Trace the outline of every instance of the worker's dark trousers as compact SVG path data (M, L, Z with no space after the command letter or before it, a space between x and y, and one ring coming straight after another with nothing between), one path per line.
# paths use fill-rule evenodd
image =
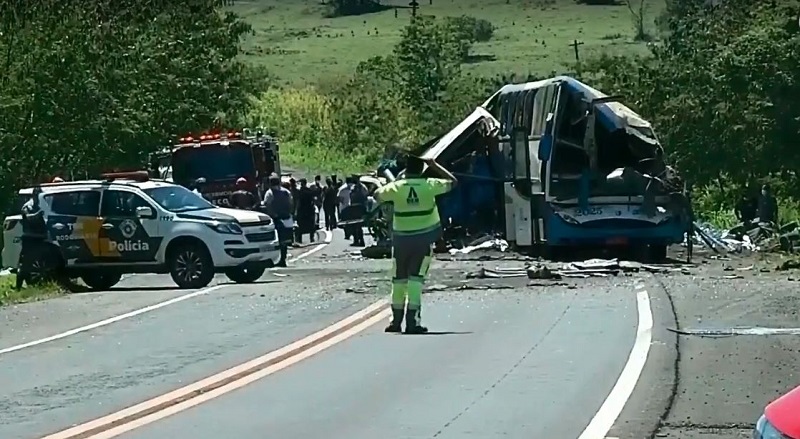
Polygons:
M406 325L412 325L421 326L422 290L432 259L432 243L441 235L441 227L433 231L429 231L418 234L394 234L393 242L392 308L394 317L392 324L398 324L397 317L406 309Z
M337 227L336 210L335 206L323 206L325 218L326 230L332 230Z
M277 265L282 267L286 267L286 261L288 254L288 246L292 244L292 230L284 226L282 220L275 220L275 226L278 237L280 252L280 260Z
M40 242L34 239L23 237L21 241L21 249L19 257L16 278L16 289L21 289L24 283L28 283L30 286L33 268L33 264L36 257L37 246Z

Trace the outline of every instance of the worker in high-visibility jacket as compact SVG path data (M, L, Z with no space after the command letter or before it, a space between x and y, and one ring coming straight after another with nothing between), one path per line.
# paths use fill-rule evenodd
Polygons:
M432 258L432 244L438 240L442 233L442 228L436 202L436 196L449 192L457 183L457 179L433 160L424 160L418 157L409 155L406 161L405 175L401 179L391 182L377 190L375 195L381 203L389 202L393 204L392 244L393 264L392 287L392 319L385 332L400 332L404 316L406 324L405 333L410 334L420 334L429 331L421 323L421 298L423 286ZM426 163L435 172L446 179L421 177Z

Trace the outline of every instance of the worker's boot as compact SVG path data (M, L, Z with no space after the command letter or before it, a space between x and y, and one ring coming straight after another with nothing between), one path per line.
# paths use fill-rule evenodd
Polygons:
M406 323L405 334L424 334L428 332L428 328L421 325L421 317L420 319L421 311L417 310L408 309L405 315Z
M385 328L385 332L390 333L400 333L402 330L401 326L403 321L404 312L404 308L396 308L392 307L392 319L389 325Z
M280 259L278 263L277 262L276 267L287 267L286 261L287 259L288 253L288 249L286 245L282 244L280 246Z

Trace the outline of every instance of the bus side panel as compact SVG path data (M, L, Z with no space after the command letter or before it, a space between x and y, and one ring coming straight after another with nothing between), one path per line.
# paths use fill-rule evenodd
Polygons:
M546 203L547 208L546 226L549 246L588 246L599 245L604 246L621 244L634 246L639 245L669 245L683 242L685 227L677 216L660 224L654 224L643 221L627 220L619 221L609 220L594 224L571 224L554 212L548 203Z

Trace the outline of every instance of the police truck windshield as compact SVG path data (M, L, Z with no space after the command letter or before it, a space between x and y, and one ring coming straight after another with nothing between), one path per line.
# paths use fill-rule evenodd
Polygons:
M183 212L206 209L215 208L215 206L199 195L181 186L165 186L144 190L144 192L163 208L172 212Z
M172 160L174 181L184 184L193 182L199 178L204 178L209 183L219 181L234 180L240 177L253 177L256 172L252 149L248 143L232 141L227 147L219 143L207 144L197 147L185 147L175 152Z

